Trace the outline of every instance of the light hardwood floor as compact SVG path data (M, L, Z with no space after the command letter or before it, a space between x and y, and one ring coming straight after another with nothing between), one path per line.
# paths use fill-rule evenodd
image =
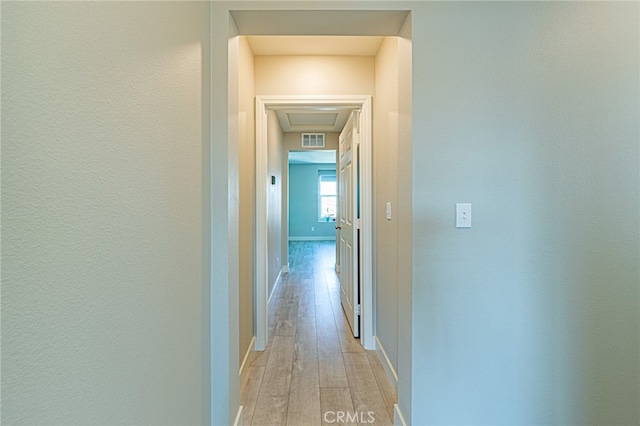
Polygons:
M364 350L359 341L353 337L340 303L338 280L334 270L335 256L335 242L316 242L302 241L289 244L289 273L282 276L269 307L269 344L267 350L259 353L251 365L241 391L241 401L245 425L266 426L290 426L340 424L360 424L393 425L393 405L396 401L395 391L389 382L375 352ZM346 420L358 418L355 423Z

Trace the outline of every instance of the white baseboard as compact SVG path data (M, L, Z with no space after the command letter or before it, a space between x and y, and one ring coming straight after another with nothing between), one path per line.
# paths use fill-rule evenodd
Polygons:
M406 423L398 404L394 404L394 426L407 426L407 423Z
M280 283L284 268L281 268L276 279L274 286L271 292L268 297L267 306L269 306L271 302L272 297ZM287 273L288 271L288 264L287 266Z
M239 383L241 388L247 378L249 367L257 355L254 350L255 344L255 336L252 338L239 370Z
M394 387L397 393L398 383L398 378L397 374L390 361L385 351L383 346L377 337L375 335L376 348L376 352L380 360L386 374L390 382Z
M308 236L294 237L290 236L288 241L335 241L337 237L333 236Z
M243 426L243 406L239 406L238 412L235 420L233 424L233 426Z

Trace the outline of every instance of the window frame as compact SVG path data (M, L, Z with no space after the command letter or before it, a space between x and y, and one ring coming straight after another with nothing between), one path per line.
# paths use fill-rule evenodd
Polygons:
M316 210L317 212L318 222L323 223L329 223L336 222L338 205L337 207L338 199L337 174L336 170L326 169L319 169L317 181L318 188L317 195L317 206ZM333 197L335 201L335 211L334 216L323 216L323 197ZM323 194L322 189L323 178L324 176L332 178L335 185L335 189L334 194ZM328 179L324 182L331 182Z

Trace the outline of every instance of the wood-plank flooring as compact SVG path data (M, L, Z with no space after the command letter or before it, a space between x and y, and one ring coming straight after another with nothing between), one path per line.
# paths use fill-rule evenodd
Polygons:
M297 241L289 244L289 273L282 276L269 305L269 344L266 351L260 352L249 367L247 378L241 390L244 424L258 426L290 426L340 424L356 425L360 424L393 425L393 405L396 401L395 391L389 382L375 352L363 350L358 339L353 337L340 303L339 284L334 268L335 260L335 243L331 241Z

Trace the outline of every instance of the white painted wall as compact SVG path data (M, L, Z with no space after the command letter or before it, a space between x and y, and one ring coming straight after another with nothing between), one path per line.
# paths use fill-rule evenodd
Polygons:
M8 424L200 424L208 421L207 294L208 266L206 217L209 197L203 177L207 175L209 42L208 3L184 3L2 2L2 422Z
M256 95L347 95L366 95L373 94L374 82L373 57L362 56L255 56L255 85Z
M301 132L289 132L284 134L284 148L287 152L290 151L304 151L309 148L304 148L301 146L302 134ZM322 148L313 148L313 150L337 150L339 141L339 133L329 132L325 134L325 146ZM288 162L288 156L284 158L286 158Z

